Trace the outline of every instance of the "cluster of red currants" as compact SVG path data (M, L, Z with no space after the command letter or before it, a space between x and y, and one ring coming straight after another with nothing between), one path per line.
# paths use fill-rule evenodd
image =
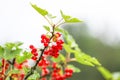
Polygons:
M64 43L63 40L60 39L61 35L60 33L55 33L52 39L52 43L51 46L49 46L49 48L46 49L44 52L45 55L49 55L55 57L56 59L59 55L59 51L62 50L62 45ZM46 41L50 39L46 38L46 36L43 35L41 37L42 38L41 42L44 44L48 44L49 42L43 42L44 39L47 39ZM44 37L43 36L44 36ZM44 38L45 37L45 38Z
M67 78L71 77L73 73L73 70L68 68L66 68L63 72L65 73L61 74L62 69L61 71L61 69L57 67L57 63L53 63L53 69L52 76L52 80L65 80Z
M41 35L41 43L43 43L44 47L46 47L41 57L41 59L38 64L39 68L40 66L42 71L41 76L45 76L49 75L51 76L51 80L65 80L67 78L71 77L73 72L73 70L71 69L67 69L67 68L64 70L63 70L59 68L58 69L57 63L49 61L49 57L51 57L58 58L59 54L59 51L62 50L62 46L64 42L63 41L60 37L61 37L61 34L57 32L57 33L54 34L52 38L46 35L45 34ZM36 48L32 45L30 45L30 47L32 55L32 59L36 61L38 58L38 53L37 48ZM48 80L46 79L48 78L44 77L40 80ZM52 66L52 70L49 70L49 67ZM61 72L61 71L63 71L62 75Z
M37 60L38 52L37 53L37 48L36 48L32 45L29 46L29 47L31 50L32 56L32 60Z

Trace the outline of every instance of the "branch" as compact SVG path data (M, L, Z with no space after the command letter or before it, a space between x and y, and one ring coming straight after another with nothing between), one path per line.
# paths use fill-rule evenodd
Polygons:
M45 48L43 49L39 58L36 62L35 64L28 73L25 77L24 80L28 80L26 79L34 73L34 70L36 70L36 68L39 62L42 58L42 56L45 50L48 46L47 47L43 47ZM49 44L51 40L54 36L54 31L55 25L53 25L52 28L53 28L52 35L50 38Z

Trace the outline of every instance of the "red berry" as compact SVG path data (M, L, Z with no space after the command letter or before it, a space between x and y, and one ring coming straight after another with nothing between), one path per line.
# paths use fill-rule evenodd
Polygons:
M56 34L57 38L61 36L61 34L57 32Z
M47 47L50 40L49 37L48 37L44 34L42 35L41 36L41 40L42 38L41 43L43 43L45 47Z
M31 52L32 53L36 53L37 51L36 47L35 49L34 47Z
M34 56L38 56L38 53L34 52L36 53L33 53Z
M36 56L32 56L32 60L37 60L37 57Z
M4 79L0 77L0 80L4 80Z
M48 49L47 51L46 49L44 52L45 55L48 55L49 53Z
M73 69L70 69L66 68L65 70L66 74L67 72L72 73L73 73Z
M46 36L47 35L43 34L42 33L41 38L46 38Z
M47 80L47 78L43 78L40 80Z
M57 66L57 63L53 63L52 66L54 68L58 67Z
M21 75L20 73L20 80L23 80L25 76L26 75L22 73Z
M30 45L29 48L32 49L35 47L32 45Z
M73 72L73 70L71 69L66 68L65 71L65 77L68 78L72 76Z
M48 43L44 43L44 46L47 47L48 45Z

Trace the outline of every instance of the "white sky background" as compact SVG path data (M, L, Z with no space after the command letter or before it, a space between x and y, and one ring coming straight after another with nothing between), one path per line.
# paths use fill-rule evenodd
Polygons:
M59 16L60 16L59 11L61 8L63 11L63 12L78 18L82 19L89 27L89 28L94 35L100 37L104 35L105 39L109 35L110 40L116 40L120 39L120 0L0 0L0 44L2 44L9 41L21 41L25 43L24 46L26 47L30 44L34 44L38 46L40 41L40 35L45 32L41 26L46 24L44 18L43 18L30 6L30 2L34 3L41 7L42 8L46 9L51 13L54 15Z

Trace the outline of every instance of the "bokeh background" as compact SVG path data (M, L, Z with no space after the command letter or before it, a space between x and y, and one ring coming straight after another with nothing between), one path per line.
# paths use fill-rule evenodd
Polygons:
M43 18L30 6L30 3L34 3L41 7L42 8L46 9L51 13L56 16L59 16L55 20L56 23L60 18L60 12L59 14L60 9L65 13L71 15L75 17L77 17L83 21L82 23L76 24L66 25L62 27L68 30L70 34L74 37L80 48L86 53L97 58L102 64L103 66L112 72L119 72L120 70L120 58L119 60L120 54L120 4L119 6L120 2L119 0L0 0L0 43L1 45L5 43L5 42L16 41L20 41L24 42L24 43L23 47L28 48L29 44L33 44L39 47L40 45L40 35L45 32L45 31L42 26L47 24ZM74 75L70 80L104 80L101 74L94 68L76 64L78 63L73 63L77 66L83 71L79 73Z

